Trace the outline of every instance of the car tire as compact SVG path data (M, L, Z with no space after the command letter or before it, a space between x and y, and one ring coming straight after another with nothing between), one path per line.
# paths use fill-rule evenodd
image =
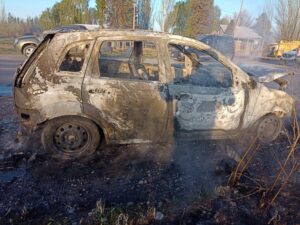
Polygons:
M266 144L270 143L276 139L280 133L282 128L282 119L277 116L273 114L268 114L260 119L257 124L256 130L258 139L262 144Z
M73 116L75 117L61 117L48 121L42 130L41 141L45 150L50 153L53 158L69 160L70 159L77 159L87 157L92 155L97 149L101 140L101 136L98 128L95 123L85 118L79 117Z
M23 48L23 52L22 52L24 56L28 57L27 58L32 54L36 47L35 45L28 45Z

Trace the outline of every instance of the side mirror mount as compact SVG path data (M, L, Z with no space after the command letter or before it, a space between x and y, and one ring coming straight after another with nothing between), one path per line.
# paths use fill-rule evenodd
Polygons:
M251 89L255 89L257 86L257 82L253 79L251 77L249 83L248 81L248 85Z

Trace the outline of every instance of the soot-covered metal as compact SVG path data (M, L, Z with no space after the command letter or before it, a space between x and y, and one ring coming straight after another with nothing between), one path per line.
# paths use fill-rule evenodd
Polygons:
M145 31L95 30L97 31L80 31L64 33L56 33L40 44L37 49L24 64L16 76L18 83L14 88L15 107L21 118L24 130L43 129L42 140L45 148L53 147L63 151L75 152L79 156L87 149L96 149L100 141L110 144L145 143L169 142L176 138L231 138L250 128L260 130L257 134L261 141L266 142L274 140L281 128L281 118L291 114L294 103L293 98L283 91L270 89L250 77L230 60L214 49L196 40L174 35ZM59 142L52 141L50 146L46 138L52 140L58 129L66 129L60 133L67 149L60 149ZM181 57L173 57L176 51L180 51ZM89 130L93 123L97 130ZM63 124L67 124L69 129L64 128ZM275 79L264 79L270 81Z

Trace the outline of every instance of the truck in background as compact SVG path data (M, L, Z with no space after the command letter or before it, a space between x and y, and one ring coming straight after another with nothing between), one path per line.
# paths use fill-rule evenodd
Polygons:
M268 52L267 56L271 57L275 57L278 58L282 57L284 53L289 52L299 47L300 45L300 41L284 41L282 40L278 43L274 43L269 45Z

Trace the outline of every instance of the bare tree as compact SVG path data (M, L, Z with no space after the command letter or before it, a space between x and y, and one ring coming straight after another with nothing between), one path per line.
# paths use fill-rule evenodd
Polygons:
M167 18L165 20L164 27L164 31L166 31L172 33L173 33L175 26L176 28L176 23L179 18L179 9L178 5L176 5L174 6L172 11L168 13Z
M137 17L138 19L137 24L139 29L143 29L145 30L150 29L151 25L151 17L152 13L151 0L138 0L137 3Z
M1 0L0 3L0 22L2 23L6 21L7 17L5 8L5 4L4 0Z
M214 5L214 1L212 0L190 0L190 7L191 15L188 20L187 23L187 36L191 37L195 37L200 34L208 34L212 32L213 28Z
M161 32L165 32L169 30L170 26L170 24L174 23L176 19L177 18L173 19L172 18L173 22L169 20L167 23L168 18L168 14L170 14L174 8L175 0L157 0L153 2L155 4L153 5L159 4L160 1L161 3L161 7L159 11L157 12L156 16L156 20L160 27Z
M257 17L256 22L252 28L263 38L263 42L264 42L268 35L269 37L271 32L272 26L271 22L270 20L267 14L267 13L263 12L265 13L260 14L258 18Z
M108 18L108 26L112 28L120 28L122 29L127 28L131 28L133 23L133 0L123 0L121 3L120 0L108 0L106 4L107 4Z
M280 40L298 40L300 37L300 1L298 0L279 0L277 7L275 19L277 25L277 29Z
M231 19L230 16L226 15L220 19L220 24L223 25L228 25L229 24Z
M253 24L254 20L250 13L246 10L242 10L238 13L235 13L233 17L236 22L236 25L241 26L251 27Z

